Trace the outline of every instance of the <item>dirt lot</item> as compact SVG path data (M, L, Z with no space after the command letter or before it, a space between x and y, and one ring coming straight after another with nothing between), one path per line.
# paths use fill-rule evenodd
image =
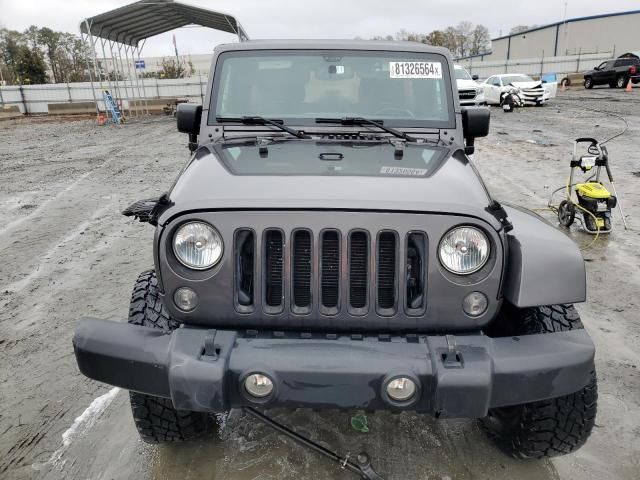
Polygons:
M153 447L141 443L134 430L126 392L89 381L77 372L71 346L72 331L81 314L112 319L126 319L130 289L138 273L152 265L151 244L153 229L120 216L118 212L132 201L166 190L187 156L186 138L177 133L171 118L153 118L120 127L96 127L92 121L57 122L30 120L0 122L1 191L0 200L0 478L130 479L344 479L354 476L296 446L237 411L219 419L223 426L222 437L188 445ZM589 300L577 308L596 344L600 394L597 428L586 446L574 455L549 461L515 461L503 455L481 434L475 422L466 420L441 421L410 414L369 416L370 433L362 434L351 429L348 414L275 411L278 419L343 452L357 452L365 446L378 470L390 479L565 479L640 478L640 325L638 321L640 213L638 140L640 136L640 88L631 94L602 88L590 91L574 89L544 108L532 108L508 114L493 108L492 134L480 141L475 160L495 197L531 208L545 208L550 191L565 182L572 139L582 135L604 139L623 128L622 121L584 108L618 112L630 122L627 134L609 143L613 168L631 229L625 232L617 212L612 233L584 252L588 272ZM592 238L573 229L572 237L583 246ZM540 212L553 222L553 213Z

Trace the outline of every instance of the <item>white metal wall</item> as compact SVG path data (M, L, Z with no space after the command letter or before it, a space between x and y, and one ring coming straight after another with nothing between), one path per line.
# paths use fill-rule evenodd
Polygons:
M50 84L0 87L0 105L18 105L22 113L39 114L48 113L48 103L66 103L95 101L89 81L66 84ZM187 98L196 103L201 103L205 95L207 84L207 76L200 75L181 79L144 79L138 87L135 82L124 81L118 82L111 82L111 88L105 81L102 86L106 89L110 89L115 98L122 100L124 108L128 108L128 99L143 97L149 99L174 98ZM105 110L99 83L94 83L95 97L98 101L100 108ZM143 91L138 94L138 88Z
M530 75L540 75L544 73L553 73L564 74L584 71L590 69L604 61L610 59L612 55L611 51L598 54L591 54L548 57L540 57L526 58L514 60L486 60L490 57L485 57L485 61L478 58L471 58L455 61L459 64L463 66L473 75L478 75L482 78L486 78L492 75L507 73L522 73Z
M571 55L581 53L589 53L612 52L612 56L619 55L627 51L640 50L640 12L622 15L601 17L592 19L569 22L558 26L554 25L538 30L515 35L508 37L492 40L492 55L485 56L485 60L500 61L507 59L507 54L510 60L527 59L534 57L549 57L555 55L556 49L556 31L558 36L557 55Z

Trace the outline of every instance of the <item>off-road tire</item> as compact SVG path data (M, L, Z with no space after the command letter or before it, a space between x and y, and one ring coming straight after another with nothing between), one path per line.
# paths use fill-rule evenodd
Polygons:
M214 423L207 413L176 410L173 406L171 399L152 396L134 392L130 392L130 400L134 422L142 440L152 444L190 440L203 436L212 429ZM179 326L178 322L170 317L160 298L155 271L151 270L140 274L135 284L131 299L128 323L156 328L169 332Z
M593 79L590 77L586 77L584 80L584 85L585 89L592 89L594 85L593 84Z
M597 383L595 369L591 374L589 382L584 388L572 394L552 399L513 406L490 409L487 417L480 420L480 426L495 443L506 453L516 458L542 458L568 454L583 446L594 427L597 408ZM540 334L566 331L584 328L573 305L554 305L549 306L521 309L512 308L510 315L512 321L518 321L517 335ZM514 312L519 312L518 318L513 317Z

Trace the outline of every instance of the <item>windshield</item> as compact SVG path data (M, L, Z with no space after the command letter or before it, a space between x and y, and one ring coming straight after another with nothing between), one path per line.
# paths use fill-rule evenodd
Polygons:
M233 175L249 175L348 176L427 177L433 174L446 156L446 150L440 147L410 144L405 147L401 156L396 155L396 147L388 142L366 141L348 141L337 143L318 140L304 140L302 141L271 141L266 144L253 141L229 142L215 146L225 166Z
M460 67L456 67L455 70L455 75L457 80L472 80L471 76L466 69Z
M503 85L508 85L514 82L533 82L534 80L530 77L526 75L511 75L502 77Z
M315 124L315 119L321 117L363 117L382 121L387 125L449 128L454 126L452 94L447 75L448 69L445 57L435 54L404 52L333 50L314 51L299 50L228 51L219 56L216 66L209 118L209 124L216 124L216 117L226 118L254 116L283 120L287 124Z

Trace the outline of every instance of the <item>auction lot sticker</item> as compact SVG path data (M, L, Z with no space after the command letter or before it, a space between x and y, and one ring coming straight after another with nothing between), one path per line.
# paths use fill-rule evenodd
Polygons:
M442 79L442 68L440 62L417 62L406 61L402 62L389 62L390 68L390 78L421 78Z
M382 174L392 175L415 176L421 176L426 175L428 169L412 168L402 167L382 166L380 172Z

